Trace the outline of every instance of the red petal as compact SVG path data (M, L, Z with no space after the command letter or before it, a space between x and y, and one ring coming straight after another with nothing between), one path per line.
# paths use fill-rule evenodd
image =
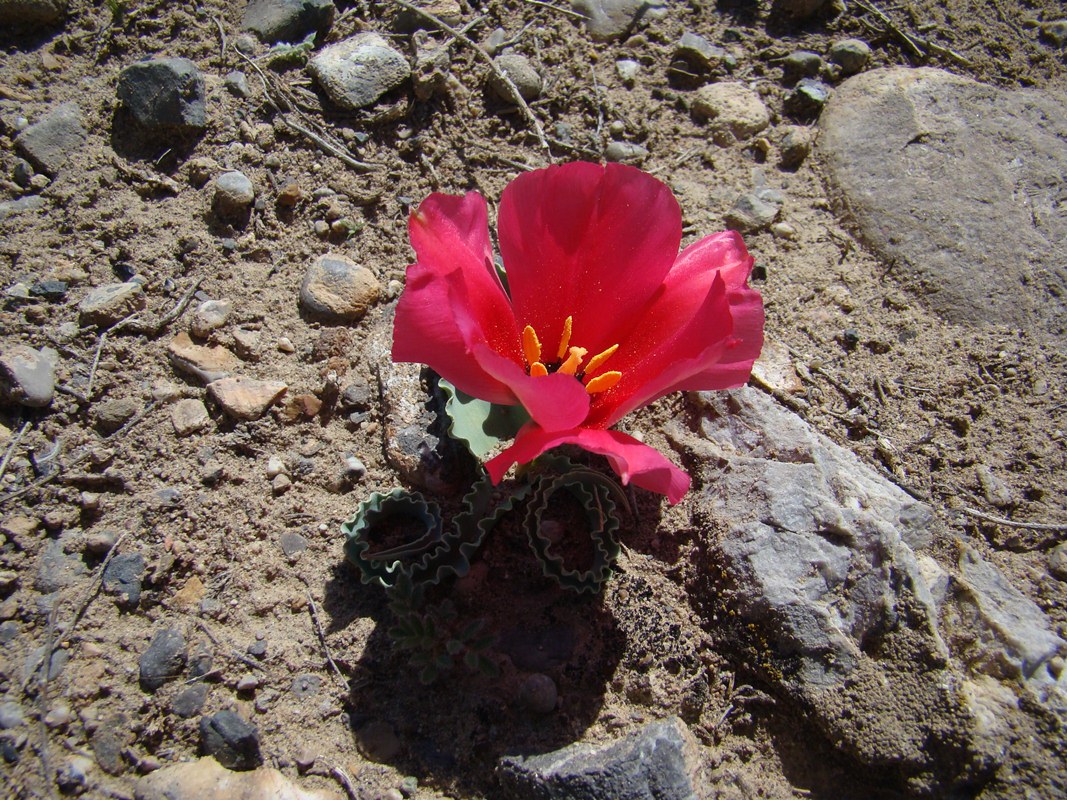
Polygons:
M732 231L709 236L686 249L665 280L661 291L648 307L607 368L620 371L623 377L615 388L595 398L587 426L609 427L628 413L678 389L723 389L743 384L762 346L763 309L759 293L745 286L753 261L739 235Z
M515 399L507 387L481 369L471 354L475 346L486 345L519 361L518 336L510 304L493 268L488 233L486 203L476 192L463 197L433 194L411 215L409 230L417 261L408 268L406 284L395 313L392 359L427 364L465 393L491 402L514 403Z
M575 428L585 420L589 412L590 398L583 384L571 376L557 373L539 377L530 377L522 367L482 346L474 349L474 356L480 366L486 373L507 386L536 423L545 431L555 431Z
M566 444L575 444L591 452L604 455L625 485L631 483L651 491L666 495L671 505L679 502L687 492L691 482L689 476L654 449L621 432L608 430L580 429L549 433L530 423L520 431L513 446L485 464L493 483L498 483L514 463L527 463L551 448Z
M518 325L532 325L546 348L555 353L566 316L573 316L572 344L598 352L621 340L635 317L657 291L677 255L681 234L681 214L669 187L638 169L617 164L601 165L575 162L526 173L515 179L502 193L498 221L499 239Z

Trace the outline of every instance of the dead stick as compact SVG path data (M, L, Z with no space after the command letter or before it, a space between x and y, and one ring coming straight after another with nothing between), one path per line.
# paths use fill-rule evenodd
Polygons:
M30 426L30 422L26 421L14 437L5 452L2 462L0 462L0 480L5 473L11 458L15 450L23 437Z
M319 639L324 651L328 663L332 671L340 683L340 688L346 692L348 688L347 683L332 656L320 621L317 612L316 605L310 590L308 588L307 593L310 615Z
M993 523L1012 527L1032 530L1054 532L1067 531L1067 523L1063 524L1055 524L1035 523L1016 521L987 514L977 510L966 507L961 507L960 510L967 515Z
M436 26L442 31L471 48L477 56L485 62L492 73L504 86L514 102L535 132L541 146L547 153L551 153L550 147L540 123L512 81L497 65L489 54L479 45L463 33L449 25L435 15L404 0L393 0L401 7L422 17Z

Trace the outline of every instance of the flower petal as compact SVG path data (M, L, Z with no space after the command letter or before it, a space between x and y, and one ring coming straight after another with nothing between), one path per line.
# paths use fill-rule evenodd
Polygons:
M546 432L532 423L520 430L513 445L485 465L494 483L498 483L514 463L527 463L548 450L564 444L575 444L587 450L604 456L625 485L631 483L651 491L666 495L671 505L679 502L688 491L691 481L688 475L656 450L619 431L588 429L576 429L569 431Z
M531 325L548 349L556 350L566 317L573 316L572 344L598 353L620 340L635 317L657 291L675 260L681 236L681 217L678 205L667 185L635 168L617 164L601 165L575 162L526 173L515 179L503 192L498 217L499 239L515 313L520 325Z
M406 284L396 310L392 356L395 361L424 362L464 392L489 402L516 403L508 388L482 370L472 356L472 348L481 344L519 360L518 336L510 304L492 265L485 200L474 192L463 197L433 194L410 216L410 237L418 259L407 270Z
M659 294L654 298L610 362L610 368L622 372L622 379L611 391L595 397L587 425L608 428L628 413L669 393L683 389L725 389L743 384L762 346L763 310L759 293L745 285L753 263L739 234L730 231L709 236L686 249L667 277Z
M497 381L506 385L531 417L543 430L552 431L571 429L583 423L589 413L590 397L583 384L571 376L559 373L536 377L528 376L524 369L508 359L499 355L486 346L475 347L473 354L480 368Z

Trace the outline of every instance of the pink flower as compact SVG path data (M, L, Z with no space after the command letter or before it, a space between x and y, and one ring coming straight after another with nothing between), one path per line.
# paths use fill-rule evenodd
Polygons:
M503 191L498 216L498 236L509 287L505 290L494 268L485 200L474 191L462 196L431 194L410 217L409 230L417 261L410 266L394 320L393 360L426 364L465 393L493 403L521 404L532 418L508 449L485 464L494 482L499 482L512 464L528 462L551 448L570 443L605 456L622 480L665 495L675 504L689 489L690 477L656 450L610 427L630 412L678 390L721 390L744 385L762 346L764 314L760 294L746 285L753 262L740 236L731 230L706 237L678 253L682 233L680 208L667 186L636 168L615 164L570 163L522 174Z

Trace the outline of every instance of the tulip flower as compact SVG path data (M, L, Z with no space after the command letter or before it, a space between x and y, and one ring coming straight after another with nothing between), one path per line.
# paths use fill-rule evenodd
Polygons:
M492 403L522 406L531 417L508 448L485 464L493 481L498 483L513 464L526 463L556 446L572 444L604 456L622 480L665 495L674 504L689 490L690 477L655 449L612 427L627 414L677 390L722 390L744 385L762 346L764 314L760 294L747 285L753 262L740 236L732 231L713 234L679 251L682 234L680 209L667 185L631 166L577 162L524 173L505 187L498 211L498 241L506 275L506 287L495 270L485 199L474 191L462 196L433 193L411 215L408 229L417 260L407 269L406 284L395 313L393 360L426 364L466 394Z

